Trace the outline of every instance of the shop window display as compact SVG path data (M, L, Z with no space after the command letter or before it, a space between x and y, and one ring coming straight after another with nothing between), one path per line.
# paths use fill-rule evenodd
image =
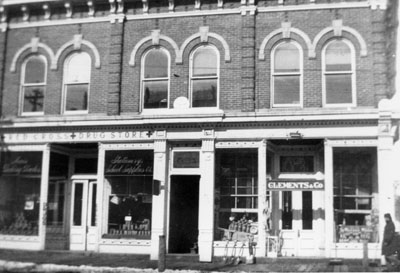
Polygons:
M0 181L0 234L34 236L38 236L39 219L41 171L41 161L42 157L40 152L8 152L2 154L1 172Z
M377 160L375 148L336 148L334 151L334 205L336 228L337 226L336 239L337 242L360 242L365 239L373 242L377 242L377 232L378 220L376 216L378 207L377 206L378 187L377 182Z
M105 173L112 174L107 176L105 181L107 186L109 195L108 200L108 226L107 231L102 238L120 238L143 239L150 239L151 233L152 199L153 172L152 168L153 164L153 151L115 151L106 153L106 168Z
M257 212L258 205L257 156L257 150L244 149L242 150L222 150L217 152L216 171L216 213L215 217L216 221L216 232L215 236L217 240L225 239L226 233L220 231L224 229L234 230L244 232L254 232L257 226L258 217Z

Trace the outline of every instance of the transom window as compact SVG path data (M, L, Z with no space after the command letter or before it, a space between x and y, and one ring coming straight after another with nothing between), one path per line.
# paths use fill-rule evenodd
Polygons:
M156 108L168 108L169 94L169 74L170 60L168 52L162 48L153 48L146 53L142 61L142 83L143 109Z
M44 110L44 101L46 84L47 72L47 61L45 57L40 55L35 55L28 58L24 63L22 67L21 87L20 110L21 115L28 115L43 114Z
M91 58L88 53L85 52L73 53L66 61L64 68L64 86L63 109L64 113L87 113L88 111L89 90L91 70Z
M272 107L291 107L302 106L302 52L300 46L296 43L292 41L288 41L279 44L272 50L272 78L271 82L272 86Z
M323 99L324 105L334 106L355 105L356 100L355 93L354 48L348 41L342 40L335 40L329 43L328 43L323 52L323 84L324 92Z
M215 47L208 45L204 45L197 48L193 53L190 60L191 65L190 76L191 81L190 86L190 98L192 107L218 107L218 89L219 67L219 55L217 50Z

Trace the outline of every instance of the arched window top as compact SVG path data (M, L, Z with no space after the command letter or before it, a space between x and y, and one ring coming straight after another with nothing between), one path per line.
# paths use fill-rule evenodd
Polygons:
M192 76L208 76L217 75L218 71L218 65L219 57L217 51L213 46L205 45L206 46L201 46L196 49L193 53L192 58Z
M78 53L74 53L66 60L65 73L65 83L69 83L90 82L91 64L91 58L89 54L85 52L80 52Z
M47 61L45 57L40 55L35 55L28 58L25 63L24 70L24 83L27 84L43 83L45 82Z
M274 49L274 71L279 73L292 72L298 72L300 69L300 49L298 45L291 41L289 42L284 42L278 45Z
M352 69L352 49L349 44L349 43L342 40L334 40L326 45L325 52L325 67L326 71L348 71Z
M144 77L145 79L154 78L161 78L168 77L169 65L169 56L168 51L160 47L156 48L153 48L146 53L144 57Z

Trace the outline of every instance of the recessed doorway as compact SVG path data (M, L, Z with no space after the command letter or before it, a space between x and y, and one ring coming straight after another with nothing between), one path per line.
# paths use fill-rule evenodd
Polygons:
M170 206L169 229L169 236L168 253L190 253L192 249L198 240L198 227L199 205L199 185L200 175L171 175L170 192Z

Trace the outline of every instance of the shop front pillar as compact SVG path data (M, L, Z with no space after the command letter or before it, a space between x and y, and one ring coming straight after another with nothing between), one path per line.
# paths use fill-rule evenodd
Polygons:
M42 166L41 183L40 193L40 197L41 203L40 201L39 224L39 229L40 247L41 251L45 249L46 225L47 225L47 199L48 195L49 177L50 152L50 146L48 143L43 150Z
M324 198L325 214L325 257L331 257L331 251L332 245L334 238L334 234L335 227L333 205L333 149L329 142L329 140L325 140L324 153L324 160L325 182L325 194Z
M109 202L109 198L106 194L105 185L104 171L105 165L105 150L103 145L99 142L98 149L98 157L97 178L98 192L96 201L98 205L96 210L97 226L98 230L97 231L97 241L95 249L96 252L99 252L100 246L99 244L102 238L102 234L107 232L108 223L104 220L107 219L104 214L105 210L105 202Z
M262 140L258 149L258 209L258 220L259 218L258 234L257 251L256 253L257 257L262 257L266 256L266 238L267 218L265 212L271 205L267 203L266 196L267 168L266 170L267 162L267 140Z
M384 218L384 214L389 213L395 221L395 199L394 170L398 170L398 162L394 161L393 150L394 149L393 142L393 137L391 116L390 112L381 112L378 127L378 149L377 153L378 167L378 181L379 203L379 228L380 238L382 238L385 224Z
M214 219L214 209L215 165L215 148L213 134L215 133L211 130L204 130L204 134L206 138L202 140L202 150L200 162L201 171L199 205L199 234L198 238L199 256L200 262L212 262L213 252Z
M153 195L152 210L152 219L151 242L151 247L150 260L158 260L159 252L159 237L166 234L166 212L167 206L166 202L167 168L167 141L165 139L156 139L154 143L154 161L153 180L157 180L160 181L160 191L158 195ZM156 137L161 137L165 137L166 131L156 131Z

